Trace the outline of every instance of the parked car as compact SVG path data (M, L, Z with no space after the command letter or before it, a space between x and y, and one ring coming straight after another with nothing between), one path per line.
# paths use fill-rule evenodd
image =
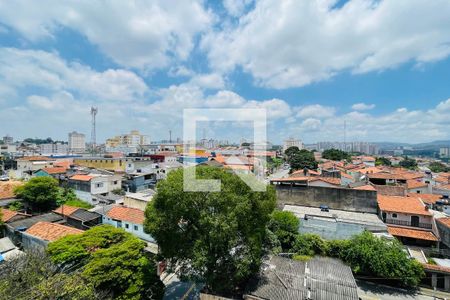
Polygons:
M9 177L6 175L1 175L0 177L0 181L9 181Z

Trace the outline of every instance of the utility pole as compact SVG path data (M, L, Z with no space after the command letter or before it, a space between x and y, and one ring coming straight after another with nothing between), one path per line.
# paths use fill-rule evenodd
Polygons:
M169 130L169 143L172 143L172 132L173 131Z
M344 120L344 151L347 151L346 144L346 120Z

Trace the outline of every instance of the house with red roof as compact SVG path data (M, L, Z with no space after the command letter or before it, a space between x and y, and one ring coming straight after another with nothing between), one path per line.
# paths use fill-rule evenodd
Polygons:
M150 242L155 242L152 236L144 232L144 228L143 226L145 218L144 211L139 209L118 205L116 205L111 207L106 211L102 213L102 222L105 224L109 224L117 228L121 228L128 232L133 234L143 240Z
M113 190L120 189L122 184L122 178L120 175L110 174L102 174L92 173L90 174L76 174L72 176L68 179L68 186L74 189L76 195L81 199L89 203L94 205L98 204L97 196L106 196L110 194Z
M378 194L377 198L380 218L388 225L388 232L399 239L402 243L425 246L436 245L439 240L439 235L434 220L432 212L429 210L427 205L419 198L414 197L390 196L382 195Z

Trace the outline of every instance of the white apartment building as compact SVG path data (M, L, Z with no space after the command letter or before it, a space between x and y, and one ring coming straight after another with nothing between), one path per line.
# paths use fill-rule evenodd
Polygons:
M77 153L81 153L85 152L86 148L85 136L84 134L74 131L70 133L69 132L68 137L69 144L68 147L70 152Z
M40 153L43 155L62 154L67 154L68 152L68 146L67 144L57 143L45 143L47 144L43 144L39 145Z
M297 139L291 137L291 138L288 139L284 141L283 150L283 152L287 150L289 148L294 146L300 148L298 149L303 149L304 147L303 142L301 140Z
M137 153L139 152L139 146L150 145L150 140L149 136L140 134L140 132L136 130L132 130L129 134L125 134L118 136L113 137L106 140L106 151L109 152Z
M450 147L444 147L440 148L440 157L443 158L450 158Z

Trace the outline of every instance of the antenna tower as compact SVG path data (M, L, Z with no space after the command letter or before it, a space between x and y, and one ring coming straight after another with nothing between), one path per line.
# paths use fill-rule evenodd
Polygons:
M93 152L96 150L96 116L98 112L98 108L92 106L91 109L91 127L92 125L91 132L91 145Z

